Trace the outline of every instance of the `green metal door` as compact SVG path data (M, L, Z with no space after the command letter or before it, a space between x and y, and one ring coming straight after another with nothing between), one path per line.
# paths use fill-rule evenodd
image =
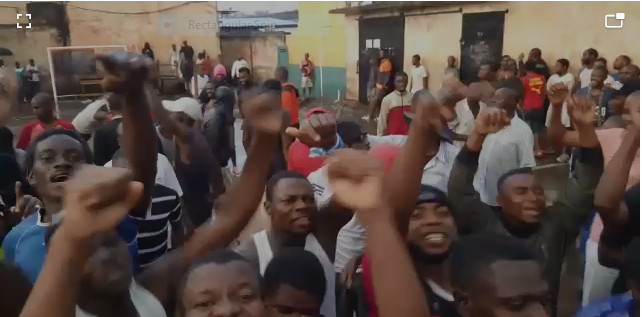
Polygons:
M289 63L289 58L288 51L286 46L280 46L276 49L278 50L277 60L278 66L280 66L287 67Z

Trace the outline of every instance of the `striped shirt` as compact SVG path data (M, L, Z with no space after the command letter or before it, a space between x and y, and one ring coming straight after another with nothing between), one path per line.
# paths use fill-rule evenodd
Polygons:
M140 267L144 269L166 253L170 248L171 241L170 226L179 224L181 219L182 207L180 196L175 190L160 184L156 184L153 189L150 207L143 213L131 212L130 217L136 220L138 233L138 248Z
M474 188L480 195L481 200L488 205L493 206L497 206L496 200L498 195L497 186L500 177L513 169L525 167L535 167L536 163L533 151L534 141L532 131L528 125L516 115L511 120L511 124L506 127L502 130L496 133L490 134L484 140L480 154L478 169L474 179Z
M355 216L339 231L337 238L337 247L335 257L335 271L340 272L350 259L354 257L362 254L365 246L366 229ZM455 159L460 149L456 146L446 142L442 142L436 156L425 165L421 183L427 185L433 186L447 193L447 186L449 174ZM332 192L327 183L326 168L325 166L309 175L308 178L312 185L315 193L315 199L319 207L325 206L329 203L332 196ZM369 135L368 140L371 144L375 144L379 142L389 142L401 145L405 143L407 136L395 135L377 137Z

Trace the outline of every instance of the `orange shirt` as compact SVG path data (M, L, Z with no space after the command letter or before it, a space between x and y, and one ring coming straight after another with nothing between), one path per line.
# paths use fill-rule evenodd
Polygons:
M296 87L291 83L282 84L281 106L289 112L291 117L291 123L299 123L299 108L298 95Z
M383 59L380 64L379 69L379 74L388 73L389 75L392 71L392 64L390 60L388 59ZM386 83L382 83L377 80L376 87L380 89L383 89Z

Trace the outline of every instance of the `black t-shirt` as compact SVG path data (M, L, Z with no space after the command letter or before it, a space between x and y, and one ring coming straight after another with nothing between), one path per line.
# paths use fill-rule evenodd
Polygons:
M194 51L192 47L188 45L184 46L182 46L180 50L180 53L183 53L186 60L193 60L194 55Z

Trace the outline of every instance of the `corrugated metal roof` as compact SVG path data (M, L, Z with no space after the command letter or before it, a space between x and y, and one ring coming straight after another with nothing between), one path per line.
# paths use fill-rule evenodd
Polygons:
M476 1L399 1L395 2L391 1L374 1L369 4L361 4L356 6L334 9L329 11L330 14L343 14L347 15L364 14L389 10L408 11L425 8L436 8L454 5L463 5L477 3L483 3L488 1L474 2Z
M243 18L234 18L231 17L227 18L220 18L219 21L220 24L228 28L265 28L270 29L288 27L295 27L298 25L297 22L267 17Z

